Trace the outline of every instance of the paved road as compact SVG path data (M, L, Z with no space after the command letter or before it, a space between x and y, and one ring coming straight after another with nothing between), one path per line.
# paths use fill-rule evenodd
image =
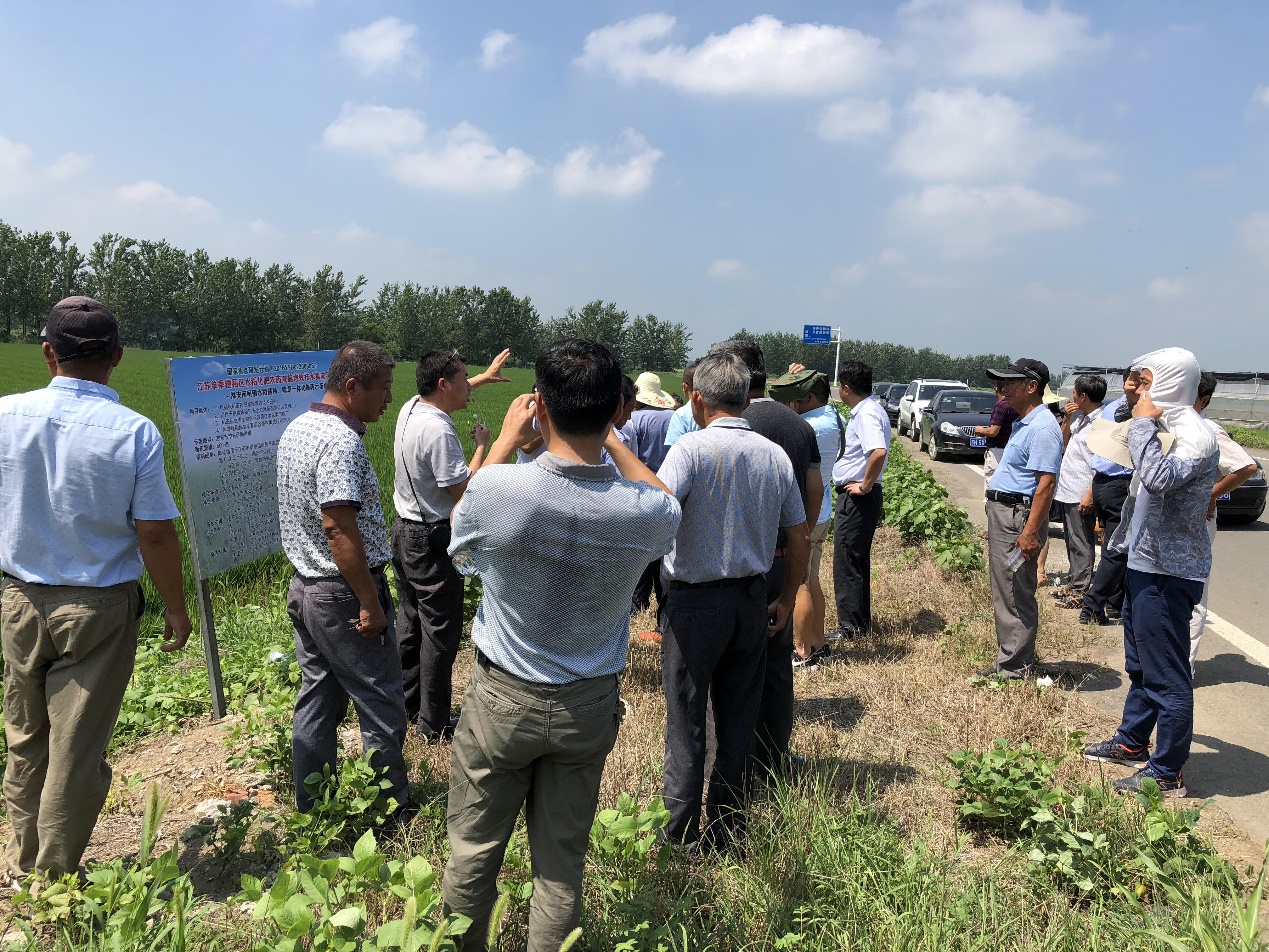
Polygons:
M1255 842L1264 843L1269 837L1269 512L1258 521L1246 527L1222 529L1217 535L1209 604L1213 615L1200 650L1195 683L1195 741L1184 778L1193 796L1212 797ZM1080 691L1098 707L1117 714L1121 710L1127 682L1123 675L1122 633L1118 627L1102 629L1105 636L1099 643L1106 672L1086 682ZM969 462L932 462L922 452L921 458L959 506L964 506L976 524L986 526L982 506L983 481L980 466ZM1060 533L1055 525L1048 570L1059 571L1067 565ZM915 456L917 445L895 434ZM1269 469L1269 453L1257 452Z

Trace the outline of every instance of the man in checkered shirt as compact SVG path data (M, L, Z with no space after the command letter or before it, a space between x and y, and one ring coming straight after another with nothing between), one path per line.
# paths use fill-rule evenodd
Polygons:
M525 810L534 877L528 929L529 950L558 950L580 919L583 869L604 763L615 742L620 719L619 674L626 666L629 641L629 607L635 584L648 564L669 552L681 518L680 505L655 475L613 434L613 423L622 417L622 372L607 347L577 338L552 345L536 363L536 391L515 400L484 465L472 478L452 517L451 554L461 572L481 575L484 594L472 631L477 657L453 741L447 823L451 851L442 886L446 907L472 919L463 948L483 950L506 847L521 809ZM535 433L535 418L547 451L527 465L505 465ZM605 449L614 463L600 462Z

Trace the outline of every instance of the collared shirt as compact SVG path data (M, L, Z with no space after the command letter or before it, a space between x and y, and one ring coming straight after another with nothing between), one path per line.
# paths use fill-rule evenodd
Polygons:
M880 473L884 472L891 440L891 427L889 417L875 396L870 396L859 402L851 411L849 422L846 429L844 454L836 462L832 471L832 482L839 487L862 480L865 474L869 457L876 449L885 449L888 453ZM881 473L876 481L881 484Z
M671 447L686 433L699 431L700 429L693 416L690 401L674 411L668 426L664 442L667 447Z
M729 578L742 578L767 572L771 568L779 529L802 524L807 520L793 467L786 453L777 445L753 431L745 420L737 417L724 417L714 420L706 429L685 435L671 449L657 475L682 503L683 517L674 546L662 565L667 576L681 582L696 583Z
M475 473L454 513L450 553L461 573L481 576L484 593L472 629L472 640L495 664L519 678L536 683L559 684L616 673L625 667L628 652L630 602L636 583L647 566L669 550L682 515L678 502L659 488L623 479L612 464L586 465L545 453L532 463L520 466L488 466Z
M1117 477L1124 477L1133 475L1133 470L1093 453L1090 458L1090 464L1093 471L1106 476ZM1127 405L1126 394L1109 404L1103 406L1101 417L1106 420L1115 421L1117 411Z
M1060 426L1047 406L1042 403L1020 420L1015 421L1010 439L992 476L989 486L992 490L1030 496L1035 494L1040 474L1045 473L1058 474L1061 468L1063 449L1063 440Z
M807 483L810 471L819 469L821 457L813 428L788 406L768 397L752 398L741 416L754 431L772 441L784 451L792 463L799 491L802 495L804 507L808 507L812 502L806 498ZM777 535L776 548L784 548L787 543L787 534L782 530Z
M659 468L668 450L666 438L674 412L668 409L641 406L632 413L630 421L619 432L619 436L624 436L624 442L646 466L654 472Z
M279 442L277 460L280 533L285 553L298 573L305 578L326 578L340 575L323 528L322 509L350 505L357 509L357 524L363 538L366 558L372 568L384 565L392 558L381 502L379 482L361 437L366 426L346 411L326 404L316 403L289 424Z
M832 471L840 453L844 453L844 437L845 425L838 410L830 404L802 413L802 418L810 424L815 433L820 454L820 468L824 489L823 501L816 519L816 525L822 524L832 516Z
M447 520L456 502L447 487L457 485L468 479L470 474L453 420L442 410L416 397L405 403L399 413L394 440L395 460L394 505L399 516L419 522L433 523Z
M985 439L987 448L1003 449L1007 444L1012 432L1013 423L1019 419L1019 414L1009 405L1007 400L1001 397L994 406L987 426L1000 428L996 435Z
M1100 406L1090 415L1081 414L1071 425L1071 435L1063 455L1058 483L1055 494L1055 501L1066 504L1080 502L1092 483L1093 473L1090 463L1092 453L1087 441L1092 420L1100 417Z
M162 521L180 516L164 475L163 440L153 422L121 405L116 391L104 385L69 377L54 377L45 388L0 398L0 509L4 514L0 535L0 569L26 582L87 587L104 587L137 580L143 571L135 521Z

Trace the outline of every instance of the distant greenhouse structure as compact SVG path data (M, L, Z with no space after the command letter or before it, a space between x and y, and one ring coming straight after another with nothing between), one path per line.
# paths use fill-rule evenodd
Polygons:
M1269 427L1269 372L1239 371L1212 371L1219 383L1207 414L1225 425L1261 428ZM1107 400L1120 396L1127 368L1079 365L1067 365L1060 393L1068 397L1075 378L1082 374L1095 374L1105 377L1108 385Z

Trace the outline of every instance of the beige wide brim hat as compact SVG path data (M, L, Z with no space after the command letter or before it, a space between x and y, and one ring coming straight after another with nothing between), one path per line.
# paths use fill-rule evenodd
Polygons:
M678 405L673 397L662 389L659 375L652 372L644 372L635 380L636 394L636 402L653 407L665 409L673 409Z
M1050 386L1046 384L1043 393L1042 401L1046 404L1065 404L1060 396L1052 390Z
M1099 418L1092 421L1089 428L1087 443L1092 452L1121 466L1131 469L1135 468L1129 449L1128 432L1131 421L1119 423ZM1158 435L1164 454L1169 453L1175 443L1175 434L1159 431Z

